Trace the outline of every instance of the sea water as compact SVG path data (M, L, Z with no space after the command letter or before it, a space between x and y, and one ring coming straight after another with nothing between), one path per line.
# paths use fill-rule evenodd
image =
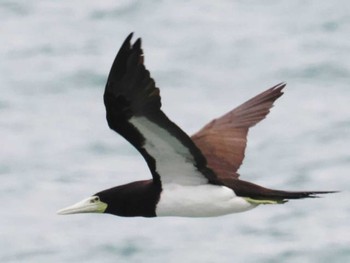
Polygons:
M350 257L350 26L350 1L194 1L38 1L2 0L0 4L0 138L0 262L245 262L350 262ZM167 115L188 133L193 134L207 122L279 82L287 82L284 96L277 101L268 118L252 129L249 134L245 160L240 170L241 178L272 188L291 190L338 190L342 192L317 199L292 201L283 205L266 205L244 213L214 218L124 218L107 215L88 214L67 216L56 215L57 210L107 188L132 181L150 178L150 174L141 156L122 138L107 127L102 96L107 76L114 57L124 39L131 32L135 32L134 39L142 37L146 64L161 91L163 108Z

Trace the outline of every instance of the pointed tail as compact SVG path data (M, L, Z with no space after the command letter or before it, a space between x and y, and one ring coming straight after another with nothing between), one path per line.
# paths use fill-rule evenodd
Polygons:
M246 200L250 201L250 200L254 203L284 203L291 199L315 198L317 198L321 197L318 195L334 193L338 192L336 191L283 191L279 190L267 189L266 193L262 195L254 197L250 197Z
M237 196L245 197L247 201L259 204L280 203L284 203L291 199L316 198L323 194L337 193L339 191L288 191L269 189L246 181L240 180L230 180L229 184L225 185L234 190Z

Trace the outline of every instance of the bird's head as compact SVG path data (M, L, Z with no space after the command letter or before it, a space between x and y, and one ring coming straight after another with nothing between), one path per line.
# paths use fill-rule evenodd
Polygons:
M107 213L122 216L129 216L134 212L130 211L135 207L137 208L137 204L142 204L141 200L145 199L142 189L144 189L144 184L139 185L138 183L129 183L129 184L118 186L101 191L75 204L57 211L58 214L63 215L83 213Z
M161 186L151 180L145 180L143 181L138 181L104 190L97 193L73 205L60 210L57 213L61 215L83 213L106 213L114 215L130 217L137 216L152 217L156 216L155 211L157 202L158 203L161 191Z

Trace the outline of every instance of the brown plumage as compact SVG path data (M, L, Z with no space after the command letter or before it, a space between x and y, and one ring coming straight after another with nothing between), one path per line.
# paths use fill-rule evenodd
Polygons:
M238 178L239 175L237 171L242 163L247 142L247 136L249 128L253 126L265 118L276 99L277 99L283 94L282 90L286 84L281 83L256 96L227 113L219 118L213 120L196 133L191 138L206 158L208 165L216 174L220 178L234 177Z

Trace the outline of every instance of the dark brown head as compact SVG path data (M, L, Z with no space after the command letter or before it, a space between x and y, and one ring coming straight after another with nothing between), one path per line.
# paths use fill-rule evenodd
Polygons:
M148 180L146 181L138 181L104 190L93 195L71 206L58 211L58 214L67 215L65 214L88 213L107 213L120 216L131 217L139 216L148 217L152 217L156 216L155 211L161 192L161 188L159 184L153 182L153 180Z

